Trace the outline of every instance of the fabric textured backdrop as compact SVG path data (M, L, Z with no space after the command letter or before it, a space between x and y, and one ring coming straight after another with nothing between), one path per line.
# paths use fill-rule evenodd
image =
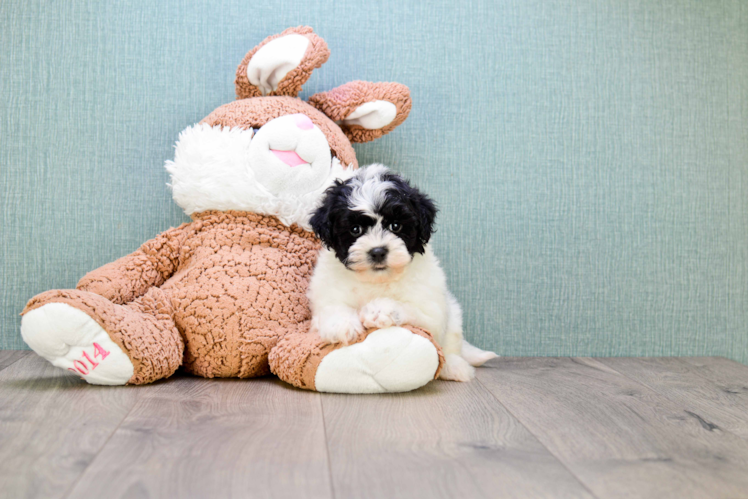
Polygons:
M85 272L130 252L161 231L187 220L170 198L164 166L180 130L234 98L233 73L244 53L267 36L300 24L312 25L331 47L331 60L306 84L304 97L355 79L405 82L411 89L415 106L407 123L379 142L356 146L361 164L382 161L407 175L437 200L442 209L434 245L446 268L451 287L464 306L468 339L505 355L722 355L748 363L748 3L740 1L472 1L284 2L203 1L50 2L7 0L0 3L0 165L2 217L0 221L0 348L23 348L18 314L29 297L48 288L72 288Z

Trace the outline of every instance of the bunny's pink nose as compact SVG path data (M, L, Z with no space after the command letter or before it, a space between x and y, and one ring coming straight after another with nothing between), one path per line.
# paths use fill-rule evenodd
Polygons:
M312 129L314 125L310 118L302 114L296 114L294 118L295 118L295 123L297 127L303 130L307 130Z

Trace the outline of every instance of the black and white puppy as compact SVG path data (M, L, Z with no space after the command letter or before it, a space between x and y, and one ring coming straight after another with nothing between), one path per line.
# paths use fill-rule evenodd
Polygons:
M384 166L375 164L361 169L347 181L338 181L326 191L323 201L311 218L311 226L324 244L319 256L308 291L313 316L312 327L322 338L333 343L353 341L365 328L384 328L406 324L422 328L430 332L445 353L445 363L439 378L466 382L474 377L474 368L495 357L496 353L480 350L463 340L461 307L447 288L445 275L428 242L433 232L437 209L431 199Z

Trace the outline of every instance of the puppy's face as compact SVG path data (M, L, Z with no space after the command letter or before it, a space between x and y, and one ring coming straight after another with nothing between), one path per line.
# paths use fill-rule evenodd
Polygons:
M358 170L355 176L344 182L339 181L327 191L321 205L312 216L310 223L316 234L347 268L355 272L360 279L372 282L385 282L397 278L411 261L415 253L424 253L424 247L431 237L436 211L434 203L400 177L380 165L374 165Z

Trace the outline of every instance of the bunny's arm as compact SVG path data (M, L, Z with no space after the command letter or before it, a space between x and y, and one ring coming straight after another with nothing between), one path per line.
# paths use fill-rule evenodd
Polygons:
M132 253L86 274L77 284L77 289L98 294L117 304L126 304L145 294L152 287L161 285L176 272L179 264L180 249L186 232L187 223L176 228L172 228L160 234L155 238L144 243L139 249Z

